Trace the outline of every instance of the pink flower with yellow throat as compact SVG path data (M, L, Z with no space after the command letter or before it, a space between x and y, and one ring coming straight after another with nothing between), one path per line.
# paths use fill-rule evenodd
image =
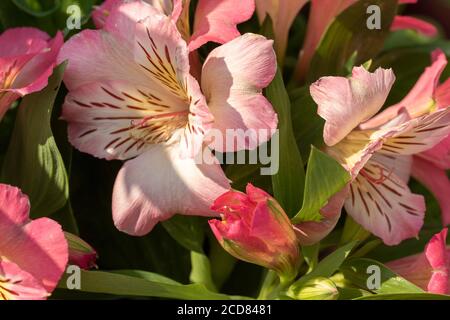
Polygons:
M31 93L39 91L46 87L50 76L56 63L56 58L63 43L63 37L59 31L53 40L45 33L37 29L31 28L13 28L7 30L0 35L0 120L4 116L11 104L19 98Z
M204 148L205 138L210 130L214 129L225 134L226 129L256 130L263 129L266 133L240 147L246 149L269 140L277 127L277 116L268 100L262 94L262 89L268 86L276 73L276 60L271 41L259 35L245 34L213 50L202 65L200 84L190 73L189 50L173 19L141 0L119 5L113 10L101 30L86 30L71 38L62 48L59 61L69 60L64 80L69 92L63 107L63 118L68 121L69 140L78 149L100 158L128 160L119 172L114 188L112 208L115 225L122 231L135 235L145 235L160 221L168 219L175 214L210 216L217 215L210 208L213 200L231 188L217 160L199 163L193 158L201 152L212 156L210 150ZM216 151L236 151L236 145L218 144L213 146Z
M68 245L60 225L51 219L45 218L34 220L29 219L30 204L27 196L22 193L19 189L8 185L0 184L0 300L25 300L46 299L54 290L64 271L68 261Z
M390 245L395 245L408 238L417 236L423 224L425 205L423 197L412 193L407 185L411 172L412 156L430 149L445 139L450 132L450 109L445 109L413 118L406 108L400 108L398 113L391 119L366 129L363 125L381 109L395 80L394 72L380 68L373 73L369 72L362 67L355 67L350 77L323 77L311 86L311 94L318 106L318 114L326 120L324 131L324 140L327 146L325 150L346 168L352 176L345 202L345 208L355 221Z

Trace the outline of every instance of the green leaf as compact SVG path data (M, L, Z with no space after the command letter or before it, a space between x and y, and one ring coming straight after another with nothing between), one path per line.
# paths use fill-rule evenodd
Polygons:
M347 214L344 227L341 238L340 243L343 244L353 241L363 241L367 239L371 234L370 232L364 229L361 225L354 221L352 217L348 215Z
M313 146L311 152L306 173L305 187L303 205L301 209L298 213L292 220L295 224L305 221L320 221L322 217L319 210L324 207L332 196L343 189L350 180L351 178L348 172L335 160Z
M191 282L205 285L206 288L217 293L217 289L212 277L211 266L209 258L204 254L193 251L191 253L191 271L190 278Z
M382 264L372 259L357 258L355 259L350 259L341 266L340 270L344 275L345 279L362 289L372 291L380 294L417 293L423 293L423 290L395 273ZM375 272L369 268L379 268L380 284L379 288L368 288L369 277Z
M63 160L55 142L50 125L54 101L60 86L66 64L61 64L50 77L48 86L43 90L25 97L20 105L14 129L8 150L3 165L1 175L3 182L20 187L24 193L29 196L31 204L31 214L33 218L50 215L65 205L68 199L68 179Z
M162 224L168 233L179 243L184 247L189 250L194 251L199 253L203 253L203 244L205 236L204 230L205 222L203 218L197 217L184 216L180 215L176 215L168 220L163 222Z
M276 198L289 216L292 217L300 209L303 196L303 190L305 177L302 159L294 136L291 119L290 108L290 101L284 85L280 70L278 70L275 78L266 90L266 95L273 106L278 115L278 122L279 136L272 139L271 144L278 143L279 147L279 161L278 172L272 176L273 191Z
M376 56L379 51L383 48L384 42L390 31L390 27L397 11L397 0L360 0L338 16L328 29L321 42L311 62L311 66L308 76L308 82L313 82L322 76L329 75L345 75L345 65L356 51L355 64L361 64ZM371 30L365 26L369 16L366 12L368 5L378 5L381 10L381 30Z
M152 297L192 300L219 300L242 299L251 299L243 297L235 297L212 292L206 289L204 285L198 284L184 285L170 282L166 279L159 279L154 275L147 273L138 272L131 276L129 271L116 273L97 271L87 271L81 270L81 292L102 293L123 296ZM66 288L67 282L70 281L70 275L65 274L59 285L59 288ZM139 277L133 276L138 275Z
M20 9L32 16L40 18L43 17L48 16L57 11L61 5L61 0L40 0L42 1L34 0L12 0L13 3Z
M113 270L112 273L114 273L135 277L140 278L149 281L168 284L175 285L181 285L180 283L174 280L159 274L151 272L139 270Z
M320 149L324 146L323 135L323 129L325 122L317 113L317 106L310 94L309 86L303 86L305 87L298 88L290 92L290 95L292 103L292 121L294 130L294 134L303 160L307 160L311 149L311 144Z
M327 278L331 276L337 271L348 256L353 248L357 242L352 242L339 248L330 254L320 261L316 268L307 274L302 277L294 283L296 288L300 288L307 283L311 279L319 277L323 277Z
M320 242L310 246L303 246L301 247L302 253L302 255L304 259L308 265L310 271L314 269L317 266L318 262L319 252L320 246Z

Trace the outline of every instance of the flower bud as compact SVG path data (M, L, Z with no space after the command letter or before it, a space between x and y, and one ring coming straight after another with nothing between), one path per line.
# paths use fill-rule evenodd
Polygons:
M217 198L211 209L222 214L222 221L212 219L209 223L216 237L225 250L239 259L271 269L277 272L282 278L291 280L296 276L300 259L298 242L291 222L277 201L267 193L260 189L248 184L246 190L246 194L236 191L230 191Z
M83 240L77 236L67 232L65 232L65 236L68 242L69 248L69 264L77 265L81 268L86 270L91 269L96 267L97 252L87 243Z
M339 297L339 292L336 286L333 281L327 278L322 277L318 277L312 279L308 281L300 287L294 283L288 290L287 295L292 298L299 300L335 300Z

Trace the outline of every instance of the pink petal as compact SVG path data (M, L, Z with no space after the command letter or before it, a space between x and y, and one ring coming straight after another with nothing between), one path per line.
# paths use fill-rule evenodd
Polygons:
M419 154L420 157L423 158L432 163L439 168L445 170L450 169L450 136L448 136L438 144L432 148Z
M439 79L443 71L447 64L447 60L445 55L439 48L432 53L433 62L431 66L426 68L426 69L414 86L405 98L400 102L386 109L378 115L361 125L361 129L365 129L377 127L397 116L398 112L404 107L412 117L423 115L425 113L430 112L434 105L434 95L439 82Z
M447 227L439 233L433 236L426 246L425 249L425 254L429 262L433 269L433 274L428 284L428 291L433 293L442 294L450 294L449 287L449 262L448 254L446 249Z
M162 24L166 22L160 13L150 5L141 1L136 1L118 6L112 11L103 30L85 30L71 38L64 45L58 58L58 63L69 60L64 79L66 85L70 91L88 83L116 80L122 80L138 84L148 83L148 77L143 70L135 60L133 52L138 45L135 39L138 22L150 16L155 16L154 24Z
M39 91L46 87L48 83L48 79L53 72L53 69L56 64L56 60L64 41L62 33L58 32L55 37L55 38L49 41L47 49L42 53L37 55L28 62L20 71L12 86L8 91L13 92L22 96L31 93Z
M327 145L332 146L336 144L341 140L362 122L368 119L376 113L383 105L395 80L395 76L391 69L388 70L380 68L373 73L368 72L362 67L354 67L351 78L337 77L323 77L310 86L310 91L314 100L318 105L318 114L326 120L324 131L324 140Z
M113 218L118 229L131 235L144 235L152 229L157 222L166 220L175 214L211 216L215 215L210 208L215 199L230 188L228 181L216 160L209 153L211 163L196 164L194 159L180 157L180 150L177 146L166 147L159 145L154 145L149 151L133 160L126 162L118 174L114 188L113 199ZM208 154L207 149L204 154Z
M98 30L84 30L67 41L62 48L58 60L58 64L68 59L68 65L64 77L64 82L69 91L74 90L82 86L98 82L100 83L120 79L129 82L139 84L148 82L148 77L134 61L131 53L133 49L121 45L120 41L107 32ZM97 54L101 52L104 54Z
M52 74L56 61L56 57L63 42L62 34L59 31L53 40L48 40L48 36L40 31L32 28L17 28L6 31L0 37L0 119L8 109L12 102L25 95L42 89L48 84L48 77Z
M22 193L20 189L9 185L0 184L0 219L6 219L8 222L13 223L18 225L22 225L28 222L29 220L30 203L28 197ZM4 238L8 237L6 233L7 230L2 228L6 227L6 221L4 225L0 224L0 233Z
M278 57L284 57L288 40L289 31L294 20L300 11L309 0L296 0L284 1L262 0L256 0L256 7L260 23L263 23L268 13L271 18L273 25L275 36L275 46Z
M14 263L0 260L0 300L45 300L49 295L45 288L40 283L40 282L27 272L22 270Z
M348 186L330 198L326 206L321 209L321 214L323 218L320 222L312 221L308 221L295 225L295 230L300 243L303 246L310 246L320 241L328 235L334 228L339 220L344 203L349 191Z
M9 224L9 228L15 233L14 237L8 239L8 245L0 238L0 245L2 256L18 265L22 270L26 271L41 282L45 288L49 293L53 291L61 277L64 271L68 261L68 246L60 225L51 219L46 218L42 218L30 222L22 228L16 225Z
M423 20L414 17L406 16L396 16L391 26L391 31L394 31L406 29L411 29L425 36L432 37L437 36L438 32L437 28L432 24Z
M448 259L446 251L446 241L448 230L446 227L441 232L434 235L427 244L425 248L425 253L428 260L433 269L448 268Z
M92 18L94 23L97 28L102 28L105 24L107 19L110 15L113 10L125 1L123 0L105 0L101 5L95 8L95 9L92 13Z
M63 233L59 224L52 220L45 218L32 221L28 221L29 205L28 198L20 192L18 188L0 184L0 251L3 258L16 264L23 270L29 273L34 277L41 282L48 292L52 292L60 278L66 266L68 258L68 246Z
M241 35L237 29L237 25L250 19L255 11L255 5L254 0L199 0L195 14L194 31L189 44L189 50L193 51L210 41L216 42L222 44L228 42Z
M439 204L441 210L442 220L443 225L447 225L450 224L450 200L449 196L450 192L450 182L445 170L441 169L437 167L432 163L420 157L414 157L412 172L413 177L419 181L429 189L433 194L436 198Z
M12 28L7 30L0 35L0 57L8 57L24 55L29 54L36 54L41 53L47 46L47 42L51 39L46 33L39 30L39 29L27 27L21 28Z
M450 106L450 78L449 78L442 84L438 86L435 92L435 97L436 103L438 108L446 108Z
M392 130L392 135L384 141L383 146L380 152L390 155L413 155L430 149L445 139L450 133L450 109L442 109L431 114L415 118L403 124L388 130Z
M225 138L222 143L216 141L212 146L219 151L235 151L245 149L254 149L258 145L270 139L277 126L277 116L272 106L262 94L262 89L268 86L274 77L276 70L276 58L272 46L272 42L262 36L253 34L245 34L213 50L204 63L202 75L202 89L207 99L208 105L215 119L214 128L219 130ZM245 138L241 137L250 130L259 134L256 137ZM236 132L236 136L227 137L227 128L231 132ZM241 129L241 133L232 130Z
M386 167L383 163L370 160L361 171L354 181L350 186L350 197L346 200L345 205L347 213L351 215L353 219L367 230L382 239L385 244L390 245L396 245L406 239L417 236L422 226L425 212L425 202L423 196L413 194L405 182L394 174L390 168Z
M92 16L94 23L97 28L101 28L105 25L107 20L110 16L120 5L124 4L128 0L106 0L92 12ZM173 13L174 14L173 18L176 22L181 12L181 0L142 0L149 4L160 13L162 13L169 16ZM133 13L131 17L135 16Z

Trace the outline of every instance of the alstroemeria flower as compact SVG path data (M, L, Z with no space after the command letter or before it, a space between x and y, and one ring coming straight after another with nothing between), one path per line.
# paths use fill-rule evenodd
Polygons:
M300 52L295 74L296 79L300 80L304 78L309 68L312 59L317 48L325 33L336 17L359 0L311 0L311 6L307 28L307 32L303 46L303 48ZM438 30L431 24L413 17L401 16L396 16L391 27L393 31L404 29L411 29L428 36L435 36ZM399 4L415 3L419 0L399 0Z
M13 28L6 31L0 35L0 120L4 115L11 104L16 100L28 94L42 90L46 85L56 63L56 58L63 41L62 34L58 32L55 38L51 39L47 34L37 29L31 28Z
M246 188L246 194L238 191L229 191L215 200L212 210L222 214L222 220L210 220L209 224L214 234L224 249L237 258L251 263L257 264L276 271L281 277L292 279L296 276L299 264L299 247L293 227L288 217L275 199L261 189L248 184Z
M134 2L118 6L111 14L102 30L86 30L75 36L64 45L59 60L69 60L64 81L69 90L63 109L63 116L69 123L69 139L76 148L100 158L128 160L118 174L113 193L113 215L116 226L122 231L135 235L147 234L158 221L166 220L176 213L209 216L216 214L209 208L214 200L229 189L230 185L219 164L207 149L203 150L206 136L211 129L219 130L225 136L226 129L268 129L265 136L260 135L257 144L269 140L277 125L277 117L270 103L262 94L262 90L272 81L276 71L276 60L271 41L259 35L245 34L212 51L203 65L201 86L189 73L190 69L187 46L172 20L144 2ZM212 161L199 163L193 158L200 153L208 154ZM215 149L221 151L235 151L217 143Z
M448 229L444 229L439 233L434 235L427 244L423 253L403 258L389 262L385 265L404 278L425 290L431 293L440 294L450 294L450 248L446 246L446 241Z
M60 225L51 219L43 218L31 221L29 217L30 206L28 198L17 188L8 185L0 184L0 300L16 300L45 299L52 293L63 273L68 261L68 245Z
M143 0L147 3L151 5L159 12L171 17L177 25L179 31L182 35L184 40L188 42L190 52L200 47L204 44L210 41L223 44L234 39L241 35L237 29L237 25L250 19L255 11L255 5L254 0L199 0L196 8L194 21L193 34L191 35L191 28L189 22L189 10L190 0ZM113 10L122 4L128 2L125 0L106 0L93 14L93 18L95 23L98 28L102 27Z
M267 15L269 15L272 21L273 25L275 40L275 48L279 61L283 61L286 51L288 40L289 31L296 17L300 11L309 0L291 0L287 1L279 0L256 0L256 7L259 20L262 25Z
M439 80L443 71L447 64L447 60L445 55L439 48L432 53L432 65L426 69L417 82L405 98L399 103L387 108L382 112L369 121L361 125L361 128L366 129L378 126L395 118L399 111L404 107L412 117L419 117L446 108L450 106L450 78L441 85ZM448 137L431 149L414 156L412 167L412 175L432 191L439 203L442 214L442 221L444 225L450 224L450 183L446 172L450 167L450 137Z
M387 245L395 245L403 240L417 235L423 223L425 205L423 197L412 193L409 189L407 183L409 179L412 160L411 156L430 149L447 137L450 132L450 110L444 109L431 114L411 119L406 109L401 109L397 117L376 127L364 130L358 127L377 113L383 105L395 80L392 70L378 69L372 74L361 67L355 67L351 77L323 77L311 86L311 94L318 106L318 114L326 120L324 131L324 140L327 145L326 151L338 161L348 170L352 177L348 196L345 202L346 211L363 227L381 238Z

